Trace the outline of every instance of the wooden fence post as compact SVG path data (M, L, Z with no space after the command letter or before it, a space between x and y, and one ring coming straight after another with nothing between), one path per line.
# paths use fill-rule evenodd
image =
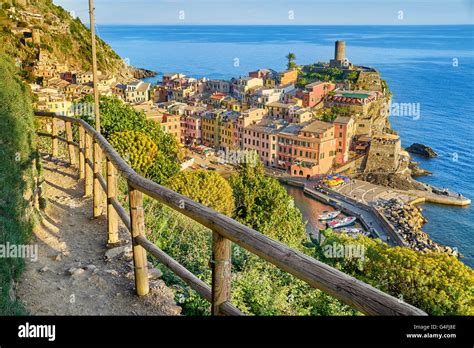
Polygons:
M85 178L85 158L84 154L85 150L85 133L84 129L80 124L79 127L79 176L80 180Z
M135 282L137 295L142 296L147 295L149 291L149 286L147 265L146 250L136 242L135 237L140 236L145 237L144 228L145 230L144 222L143 199L143 194L129 185L129 201L130 209L131 229L133 248L134 267L135 277Z
M57 134L58 130L57 127L57 123L54 117L52 119L52 157L57 157L58 155L58 143Z
M216 232L213 232L212 257L212 298L211 309L212 315L224 315L220 310L220 305L226 301L230 301L231 279L231 242Z
M102 151L99 144L93 141L93 178L94 176L93 183L93 217L96 218L100 217L102 213L102 188L100 184L98 176L102 173L102 161L101 159L102 155Z
M72 127L71 122L67 121L65 123L66 136L68 143L68 148L70 163L71 165L75 165L76 163L75 149L73 143L72 145L73 139Z
M92 151L91 146L92 140L91 136L87 133L85 133L85 196L87 197L92 195L93 177L93 173L92 168L90 164L92 157Z
M116 197L117 187L117 181L116 170L112 161L107 158L107 219L108 225L107 229L108 233L108 239L107 244L111 245L115 244L119 242L118 231L118 216L116 211L112 204L112 199Z

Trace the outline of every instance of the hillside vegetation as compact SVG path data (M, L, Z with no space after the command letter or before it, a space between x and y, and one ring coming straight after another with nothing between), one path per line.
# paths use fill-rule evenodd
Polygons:
M47 53L55 61L68 64L73 69L85 71L92 70L90 30L78 18L74 18L62 7L54 5L51 0L30 1L31 5L21 5L22 1L3 2L0 9L0 39L3 48L7 54L20 60L25 68L37 58L40 49ZM99 70L105 73L126 77L130 76L130 70L112 48L98 37L97 42L97 57ZM37 30L40 36L40 43L24 42L19 34L13 31L21 28ZM25 11L31 13L42 15L42 20L21 13Z
M27 199L30 195L33 184L32 169L32 161L36 156L34 137L34 124L30 98L26 88L17 75L13 62L4 55L0 54L0 159L0 220L0 244L4 246L11 245L23 245L28 243L34 220L34 212ZM24 265L23 259L16 257L12 258L0 257L0 315L16 315L24 313L23 307L17 302L13 290L13 281L19 277Z

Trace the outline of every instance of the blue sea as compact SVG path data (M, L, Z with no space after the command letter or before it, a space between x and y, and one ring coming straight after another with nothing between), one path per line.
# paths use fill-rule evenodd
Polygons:
M132 65L149 69L162 73L181 72L189 76L227 79L240 76L258 68L285 69L285 56L290 52L295 53L299 64L309 64L318 61L327 61L334 56L334 40L346 40L346 56L355 64L376 67L387 81L395 103L417 103L420 107L420 116L392 116L390 120L394 129L401 134L404 147L417 141L429 145L439 153L439 158L429 159L415 158L423 168L433 172L432 176L419 179L425 182L457 191L470 198L474 199L474 97L474 26L459 26L99 26L98 34ZM436 242L458 248L465 257L462 261L474 268L474 207L460 208L426 204L422 206L428 222L423 228Z

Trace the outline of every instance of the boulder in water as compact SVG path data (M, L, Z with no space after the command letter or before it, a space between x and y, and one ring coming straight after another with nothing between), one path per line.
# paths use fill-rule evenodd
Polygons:
M431 147L418 143L414 143L405 150L411 153L417 154L424 157L431 158L437 157L438 155Z

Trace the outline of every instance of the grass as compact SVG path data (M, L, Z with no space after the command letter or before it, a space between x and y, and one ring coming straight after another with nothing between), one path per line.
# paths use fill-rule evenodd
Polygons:
M35 219L35 211L31 206L28 199L31 194L33 186L33 171L32 164L37 155L34 145L34 124L30 97L25 85L21 81L11 59L0 53L0 206L0 244L28 244L32 231ZM0 315L15 315L26 314L26 310L15 297L13 291L14 280L18 279L24 267L24 261L20 258L10 258L0 257Z

